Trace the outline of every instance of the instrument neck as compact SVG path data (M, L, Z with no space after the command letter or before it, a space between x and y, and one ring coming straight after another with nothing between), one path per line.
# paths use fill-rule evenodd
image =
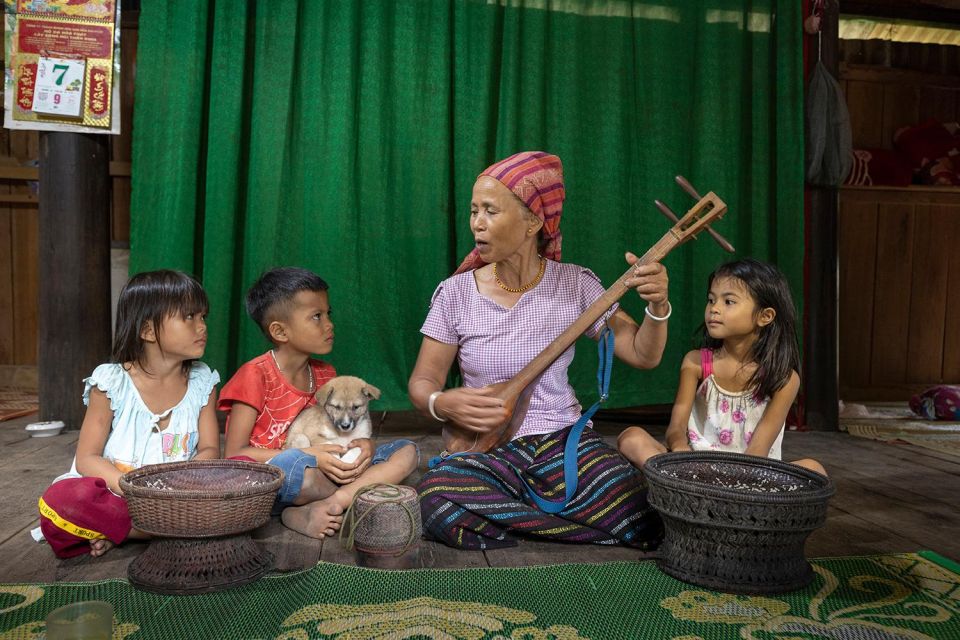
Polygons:
M610 287L587 308L576 321L560 334L557 338L507 382L498 395L502 398L514 397L530 384L544 371L605 313L615 303L624 295L629 288L624 282L635 275L635 266L658 262L670 252L679 242L678 238L669 233L662 238L620 276L614 284Z

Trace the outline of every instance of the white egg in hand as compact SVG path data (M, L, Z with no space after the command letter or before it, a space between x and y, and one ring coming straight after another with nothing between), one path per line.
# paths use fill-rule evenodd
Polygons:
M358 447L353 447L341 455L341 460L346 463L352 463L358 459L361 453L361 449Z

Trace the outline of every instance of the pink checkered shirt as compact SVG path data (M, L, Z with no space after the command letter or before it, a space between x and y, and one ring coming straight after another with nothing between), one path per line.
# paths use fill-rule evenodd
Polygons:
M459 345L458 359L465 386L476 388L508 380L548 345L604 292L604 286L591 270L571 264L547 261L545 274L536 287L524 293L514 307L506 308L479 294L473 272L459 274L445 280L436 289L421 333L443 343ZM573 424L580 417L581 407L568 381L567 370L574 357L575 348L571 346L544 372L533 393L525 420L515 437L549 433ZM585 333L592 338L597 335L610 315L617 309L616 304Z

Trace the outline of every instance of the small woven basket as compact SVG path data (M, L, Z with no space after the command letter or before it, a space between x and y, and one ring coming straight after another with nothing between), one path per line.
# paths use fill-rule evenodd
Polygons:
M366 486L358 491L344 518L344 525L341 531L341 537L348 549L355 549L359 566L391 569L415 568L419 561L419 544L422 534L422 524L418 496L415 489L408 486L382 483Z
M666 536L660 548L658 564L661 570L682 581L717 590L746 594L782 593L806 586L814 575L804 555L804 544L808 534L825 523L828 498L834 494L833 484L828 478L798 466L776 460L742 454L713 452L678 452L654 456L643 466L649 485L649 502L663 517Z
M269 520L271 509L282 480L282 471L270 465L234 460L202 460L143 466L122 476L119 483L127 500L130 516L136 528L153 536L185 538L201 538L233 535L255 529Z

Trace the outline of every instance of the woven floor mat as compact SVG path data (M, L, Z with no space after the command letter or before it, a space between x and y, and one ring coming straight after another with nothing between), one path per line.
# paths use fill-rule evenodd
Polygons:
M735 596L706 590L674 580L659 571L653 561L558 565L546 567L398 571L391 572L324 563L303 572L265 577L251 584L218 593L192 596L164 596L138 591L122 580L82 583L0 585L0 638L40 638L45 631L45 616L56 607L76 601L99 599L113 603L115 615L114 640L190 638L362 639L385 638L615 640L628 638L690 640L803 638L931 640L960 637L960 566L931 552L917 553L813 560L816 577L808 588L775 597Z
M935 450L960 457L960 422L934 421L903 419L875 419L859 418L840 418L840 428L855 436L888 442L898 440L918 446Z
M38 397L36 392L6 388L0 389L0 421L11 419L31 414L38 411Z

